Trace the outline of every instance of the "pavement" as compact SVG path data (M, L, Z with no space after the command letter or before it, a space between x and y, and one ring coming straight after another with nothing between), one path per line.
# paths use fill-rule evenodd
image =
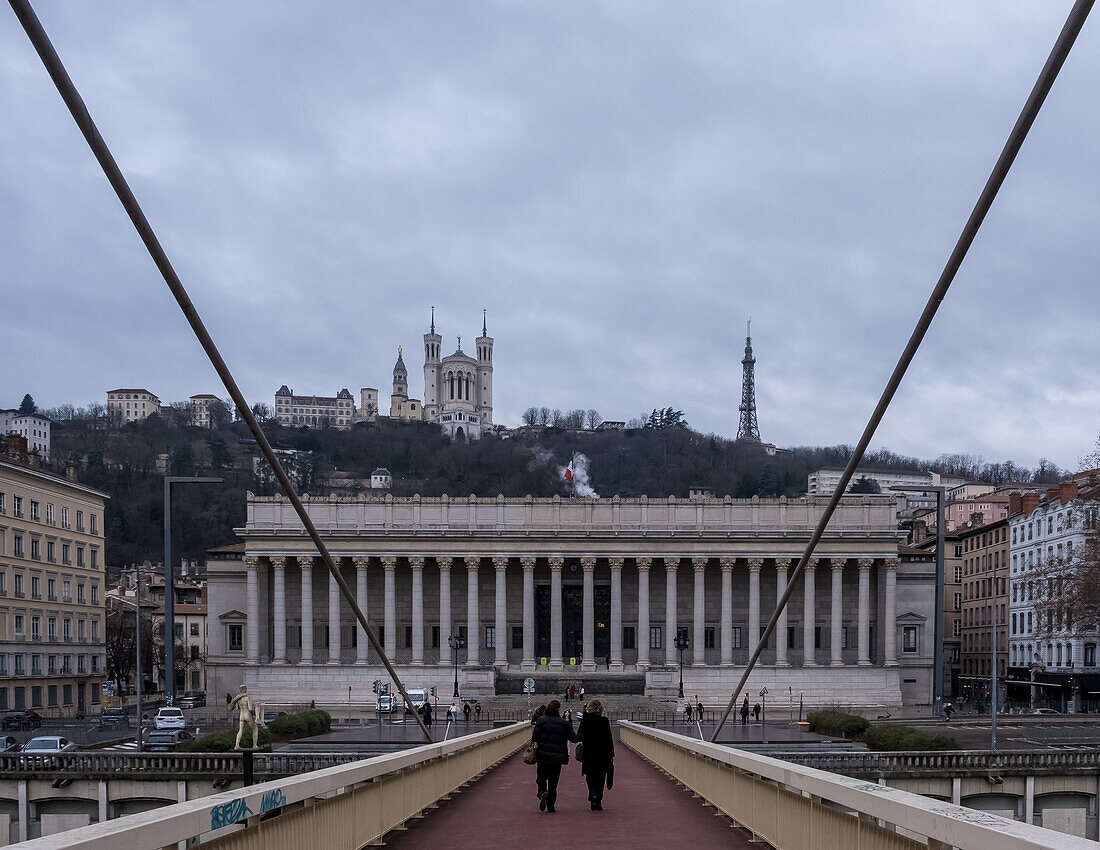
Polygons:
M387 835L386 846L400 850L429 847L469 847L485 850L521 847L525 850L560 850L564 847L587 846L608 850L619 848L720 847L746 849L753 847L746 832L670 780L624 746L616 746L614 789L605 793L602 812L592 812L587 801L587 788L578 764L571 760L562 770L555 813L538 811L534 766L524 764L519 752L421 819L408 822L406 830Z

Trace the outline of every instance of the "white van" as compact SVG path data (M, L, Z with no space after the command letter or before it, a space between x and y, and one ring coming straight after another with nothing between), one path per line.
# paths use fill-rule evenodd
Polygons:
M427 689L421 688L408 688L407 693L416 710L419 711L428 698L428 693ZM399 691L394 694L395 701L403 702ZM407 705L404 712L408 713Z

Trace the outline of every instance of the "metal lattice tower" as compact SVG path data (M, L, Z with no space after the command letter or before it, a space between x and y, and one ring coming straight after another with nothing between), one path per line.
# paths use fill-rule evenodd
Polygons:
M737 440L745 440L755 442L760 442L755 399L754 372L755 358L753 354L751 343L751 318L747 324L747 331L745 353L742 360L743 374L742 400L739 408L740 412L740 419Z

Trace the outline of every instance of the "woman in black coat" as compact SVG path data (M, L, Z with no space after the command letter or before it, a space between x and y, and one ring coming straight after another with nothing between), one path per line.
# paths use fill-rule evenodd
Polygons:
M546 707L545 713L535 721L531 740L537 745L537 773L536 777L540 811L555 812L556 791L562 767L569 761L568 742L579 740L571 724L560 716L560 701L552 700Z
M587 781L592 811L602 811L602 800L605 781L613 766L614 752L614 743L609 721L603 714L603 707L601 701L593 700L586 706L583 718L578 729L578 734L583 745L582 772Z

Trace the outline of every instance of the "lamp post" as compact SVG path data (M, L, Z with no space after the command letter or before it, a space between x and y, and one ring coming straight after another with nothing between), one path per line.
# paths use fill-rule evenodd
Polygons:
M224 483L224 478L204 477L166 476L164 480L164 524L163 533L164 537L165 617L165 691L167 705L174 706L175 690L174 663L174 579L171 548L171 486L177 483Z
M941 716L943 707L944 669L943 636L944 614L944 554L945 518L944 513L945 487L941 486L911 487L891 487L892 492L935 493L937 518L936 545L936 579L934 601L935 606L933 648L933 716Z
M459 698L458 672L458 653L460 649L464 647L465 642L459 633L454 633L448 637L448 644L451 649L454 667L454 681L453 698Z
M689 642L686 634L679 634L675 639L674 646L679 651L680 657L679 662L680 670L678 698L684 698L683 677L683 652L689 647Z

